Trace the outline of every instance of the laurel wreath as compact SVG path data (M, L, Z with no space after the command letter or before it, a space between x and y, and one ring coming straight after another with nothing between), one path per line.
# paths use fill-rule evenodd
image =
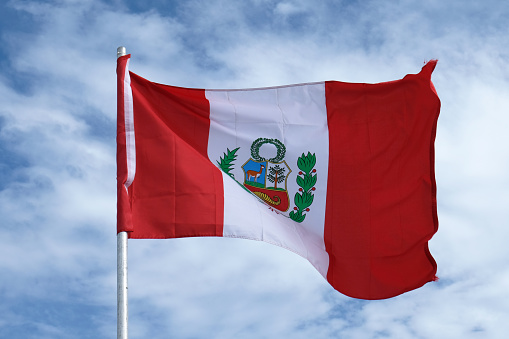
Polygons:
M294 200L295 205L294 210L289 213L291 219L297 222L303 222L306 216L305 212L310 212L309 208L313 202L314 198L315 184L316 186L317 178L316 169L314 169L316 162L316 157L314 153L312 155L309 151L307 155L303 153L301 157L298 158L297 165L300 170L296 179L296 181L299 187L299 192L295 193Z
M261 162L265 161L269 161L275 163L279 163L284 159L286 152L286 148L283 143L276 139L258 138L252 143L251 148L251 155L253 160ZM271 144L275 146L277 150L277 154L275 157L268 159L263 158L259 155L259 151L262 145L267 144L267 143Z
M297 160L297 165L300 170L296 179L297 184L300 188L294 197L295 208L289 214L290 219L300 223L304 221L307 214L306 213L310 211L310 207L314 200L314 194L317 177L315 166L316 164L316 155L308 152L307 155L303 153ZM259 155L259 150L262 145L268 143L274 145L277 149L277 154L274 158L268 159L268 161L275 163L281 162L284 158L286 152L286 148L278 139L257 138L253 143L251 147L251 153L253 160L262 162L267 160ZM237 156L238 148L226 151L217 163L221 170L233 178L232 169ZM250 193L250 191L242 185L241 186Z

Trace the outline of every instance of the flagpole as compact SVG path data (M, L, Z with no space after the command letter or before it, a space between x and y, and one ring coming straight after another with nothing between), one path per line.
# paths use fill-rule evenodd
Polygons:
M128 306L127 283L127 232L120 232L117 236L117 339L128 339Z
M117 234L117 339L128 339L128 296L127 292L128 287L127 282L127 232L121 232ZM117 59L122 56L126 55L126 48L122 46L117 48Z

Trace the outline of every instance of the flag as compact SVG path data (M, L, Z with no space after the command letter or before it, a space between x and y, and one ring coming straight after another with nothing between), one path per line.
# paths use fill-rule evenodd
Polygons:
M418 74L409 74L400 80L375 84L348 83L333 81L264 88L233 90L210 90L183 88L154 83L128 71L129 55L118 58L117 186L118 192L117 232L127 231L130 239L151 239L212 236L259 240L288 249L307 259L334 288L348 296L364 299L380 299L392 297L419 287L435 279L437 267L427 244L438 228L434 169L434 142L440 102L430 78L437 61L429 61Z

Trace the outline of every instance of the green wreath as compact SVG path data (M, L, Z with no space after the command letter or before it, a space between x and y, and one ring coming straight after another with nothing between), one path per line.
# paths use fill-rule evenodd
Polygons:
M253 160L257 161L262 162L267 160L259 155L259 152L261 145L269 143L275 146L277 150L277 155L273 158L268 159L268 161L275 163L279 163L285 158L286 148L283 143L276 139L258 138L252 143L251 148L251 155Z
M316 190L315 186L317 181L316 169L314 167L316 164L316 157L315 153L311 154L309 151L306 156L303 152L302 156L298 158L297 164L299 169L301 170L298 174L296 181L299 187L299 192L295 193L294 200L295 205L294 210L289 213L289 217L293 220L300 223L303 222L306 216L305 212L309 212L314 199L314 191Z

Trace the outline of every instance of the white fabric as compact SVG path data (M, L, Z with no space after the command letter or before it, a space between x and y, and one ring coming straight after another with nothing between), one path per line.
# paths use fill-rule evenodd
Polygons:
M128 60L125 68L124 83L124 112L126 139L126 147L127 169L128 176L126 181L124 185L126 189L131 185L133 181L135 176L136 166L136 157L135 140L134 127L133 104L133 99L132 90L130 85L129 64L129 60Z
M262 241L285 248L307 259L326 279L329 261L329 258L324 246L323 238L314 233L310 232L304 227L285 216L274 212L267 206L259 201L255 196L247 192L234 180L223 172L224 198L224 217L223 236L225 237L249 239Z
M283 247L295 252L308 259L322 275L326 276L328 265L328 258L323 240L328 170L328 133L324 83L308 84L249 90L226 90L206 91L206 96L210 103L210 118L211 122L208 147L208 156L215 165L228 149L232 150L240 146L232 172L238 182L243 183L244 177L242 167L251 157L251 145L258 138L278 139L286 146L286 154L284 158L291 170L287 179L290 207L286 213L275 212L253 195L245 190L228 175L224 175L224 223L223 236L246 238L260 240ZM297 166L297 158L309 152L316 154L317 161L315 166L317 178L314 194L314 201L301 224L290 219L288 215L295 205L294 196L299 188L295 180L300 170ZM277 155L274 145L266 144L260 148L260 155L268 159Z

